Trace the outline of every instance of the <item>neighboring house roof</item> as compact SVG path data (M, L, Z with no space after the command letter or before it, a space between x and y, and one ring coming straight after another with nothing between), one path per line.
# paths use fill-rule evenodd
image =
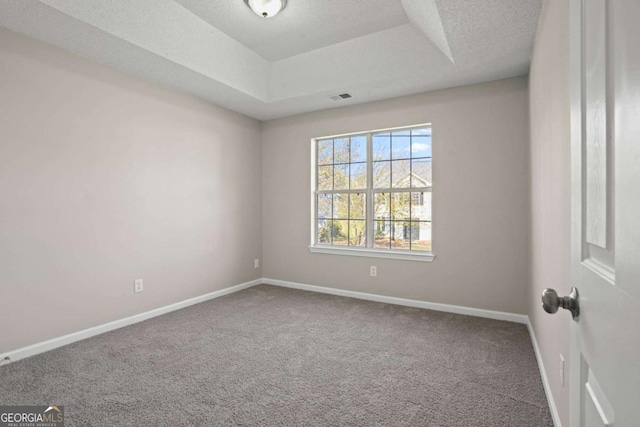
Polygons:
M429 187L433 184L413 172L410 173L410 174L398 180L394 184L394 188L406 188L410 186L410 179L412 178L414 182L417 181L422 185L412 185L415 187Z

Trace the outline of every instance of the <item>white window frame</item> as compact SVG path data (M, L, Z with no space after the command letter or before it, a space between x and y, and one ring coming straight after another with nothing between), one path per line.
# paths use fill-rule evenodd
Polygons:
M435 259L433 247L434 241L433 193L432 191L433 185L429 188L420 191L432 192L431 227L431 251L414 251L398 249L387 249L368 247L340 246L317 244L317 238L318 223L317 216L317 176L318 172L317 159L317 151L318 141L346 137L367 135L367 187L364 191L367 195L366 200L367 207L366 212L367 235L366 237L367 245L374 240L374 192L378 192L383 189L373 189L373 182L372 135L378 133L403 131L428 127L433 131L431 122L417 125L373 130L312 138L311 143L311 184L310 188L311 200L311 243L309 247L310 252L315 253L392 259L431 262ZM392 192L415 192L415 188L400 189L394 188ZM362 193L363 190L340 190L339 193ZM433 172L433 150L432 152L432 174Z

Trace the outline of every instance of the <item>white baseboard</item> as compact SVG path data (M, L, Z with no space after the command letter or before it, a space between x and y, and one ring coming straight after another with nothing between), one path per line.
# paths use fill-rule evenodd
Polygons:
M554 398L550 386L548 377L537 341L535 333L528 316L527 317L527 327L531 338L534 351L539 368L545 393L553 421L555 427L562 427L562 425Z
M414 300L346 290L299 283L267 278L263 278L261 283L284 287L310 291L372 301L432 310L459 314L527 324L529 318L525 315L496 311L453 305L429 302L420 300Z
M258 279L233 286L172 304L142 313L87 329L31 345L4 353L0 355L0 365L2 365L51 350L81 340L130 325L177 310L196 304L221 297L236 292L249 288L262 283L262 279Z

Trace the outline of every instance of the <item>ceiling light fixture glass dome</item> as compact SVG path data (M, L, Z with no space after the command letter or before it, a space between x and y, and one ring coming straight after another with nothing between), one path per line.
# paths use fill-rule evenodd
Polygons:
M269 18L274 16L282 10L287 5L287 0L244 0L246 4L250 7L253 12L262 17Z

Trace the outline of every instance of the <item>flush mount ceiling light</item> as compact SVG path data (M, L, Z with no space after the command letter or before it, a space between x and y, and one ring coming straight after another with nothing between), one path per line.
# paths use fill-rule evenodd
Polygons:
M246 4L250 7L253 12L262 17L269 18L274 16L280 12L287 5L287 0L244 0Z

